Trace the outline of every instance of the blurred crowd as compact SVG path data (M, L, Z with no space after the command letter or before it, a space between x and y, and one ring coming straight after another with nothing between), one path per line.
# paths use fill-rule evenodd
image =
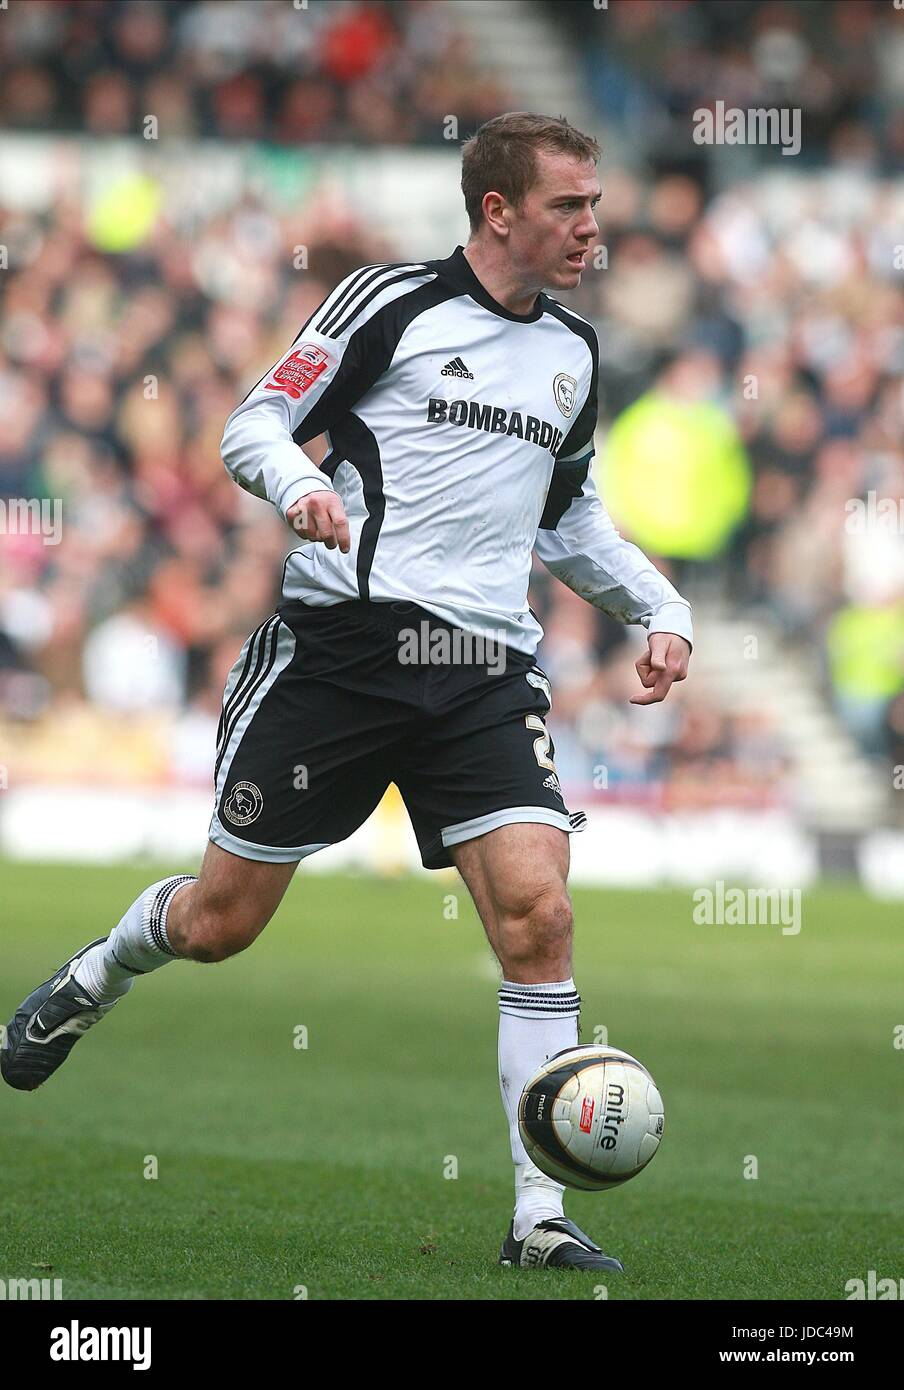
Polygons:
M156 117L160 138L202 137L282 143L333 142L434 145L444 141L444 117L453 112L462 124L476 124L510 105L498 81L477 63L450 4L431 0L261 0L29 0L11 5L0 26L0 127L24 130L70 130L97 137L142 133L147 116Z
M801 107L804 138L795 162L802 166L847 160L890 173L904 166L904 33L899 6L886 0L636 0L608 5L601 0L544 0L558 25L569 30L582 63L585 86L602 119L618 126L621 141L644 148L659 159L687 150L693 114L722 100L728 108ZM754 161L768 160L775 152L761 146L744 152ZM731 159L742 157L734 146Z

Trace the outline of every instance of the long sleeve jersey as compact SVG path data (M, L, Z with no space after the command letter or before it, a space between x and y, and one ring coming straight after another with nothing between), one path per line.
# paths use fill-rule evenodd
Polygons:
M322 488L338 492L349 520L351 544L348 554L311 541L290 552L284 571L283 596L321 607L352 599L415 602L450 623L532 655L543 632L527 601L533 550L553 574L591 603L620 620L692 639L690 606L638 548L620 537L596 493L590 472L597 415L599 343L592 325L542 292L526 316L508 311L486 291L459 247L445 260L366 266L345 278L313 313L289 350L229 416L222 441L223 462L240 486L275 505L282 514L305 495ZM300 446L324 433L330 449L319 469Z

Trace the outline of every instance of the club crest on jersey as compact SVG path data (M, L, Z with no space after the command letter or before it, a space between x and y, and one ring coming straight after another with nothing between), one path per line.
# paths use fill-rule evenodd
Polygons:
M255 784L245 781L235 783L223 807L224 816L235 826L245 826L250 824L259 817L263 808L263 797L259 789Z
M554 377L553 388L554 396L558 407L564 416L570 417L573 411L576 400L577 384L576 379L565 373L559 373Z
M266 383L265 389L283 391L296 400L313 385L320 375L325 371L329 361L327 352L315 344L302 344L294 351L273 371L271 380Z

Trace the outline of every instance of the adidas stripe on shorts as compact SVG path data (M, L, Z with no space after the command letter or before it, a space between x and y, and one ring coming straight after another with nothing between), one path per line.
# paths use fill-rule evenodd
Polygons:
M553 762L554 746L544 721L550 707L549 681L530 656L505 646L481 650L472 637L413 603L378 603L356 600L319 608L288 600L249 637L227 680L219 726L215 776L215 809L208 834L215 844L241 857L274 862L294 862L349 836L370 816L390 783L396 783L412 821L424 866L435 870L453 864L448 848L508 823L547 823L568 832L584 828L585 815L567 811ZM463 659L411 659L411 634L430 635L417 648L422 657L442 649Z

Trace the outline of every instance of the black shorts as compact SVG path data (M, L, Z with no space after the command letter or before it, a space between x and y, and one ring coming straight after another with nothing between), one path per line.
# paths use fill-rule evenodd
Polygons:
M509 823L533 822L553 825L567 832L583 828L585 816L567 811L553 762L554 746L543 721L550 708L549 681L531 658L505 645L481 650L479 642L416 604L351 601L320 608L289 600L249 638L227 680L218 736L215 809L209 833L214 844L245 858L275 862L294 862L349 836L370 816L391 782L397 785L412 821L424 866L434 870L452 865L449 847Z

